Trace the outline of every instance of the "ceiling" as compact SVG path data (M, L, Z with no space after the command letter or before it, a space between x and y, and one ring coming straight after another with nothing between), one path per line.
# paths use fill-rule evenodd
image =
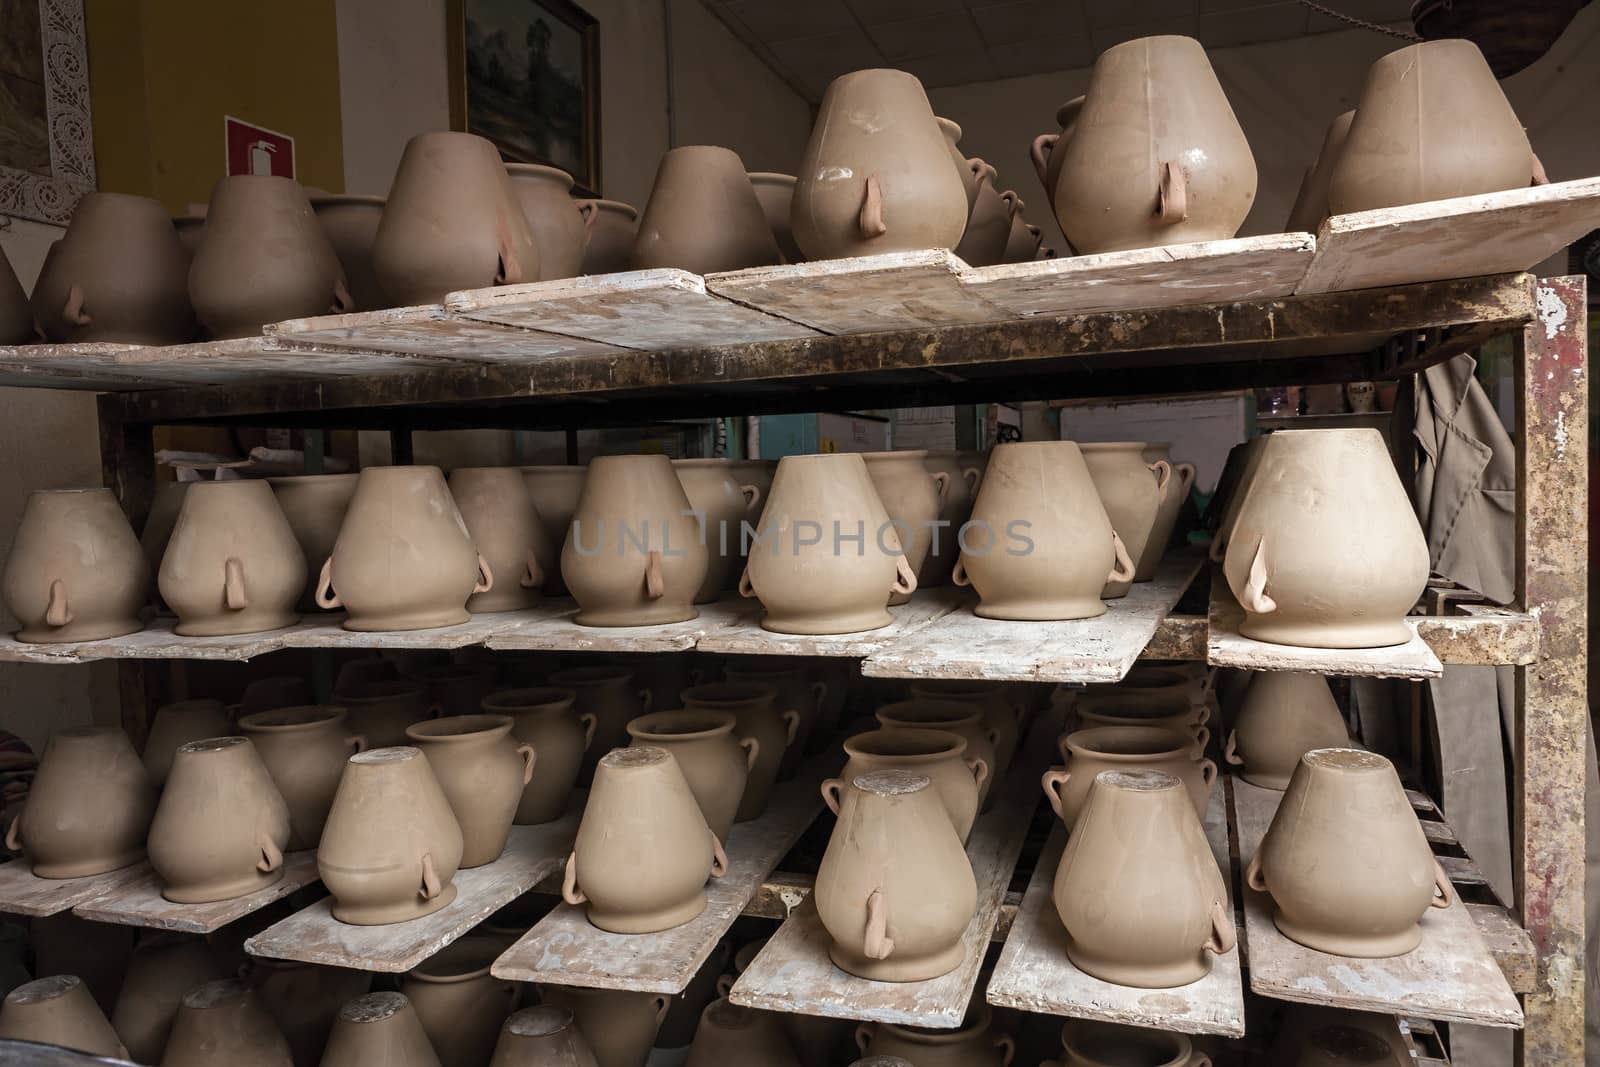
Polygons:
M1291 0L703 0L704 5L803 96L815 104L832 78L856 69L890 66L910 71L932 88L1087 67L1099 52L1128 39L1157 34L1195 35L1208 48L1262 42L1350 28L1348 24ZM1410 0L1318 0L1320 5L1360 19L1409 28Z

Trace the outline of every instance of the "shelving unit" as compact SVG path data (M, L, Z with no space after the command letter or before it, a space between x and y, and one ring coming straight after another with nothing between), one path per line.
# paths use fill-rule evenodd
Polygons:
M92 921L162 930L201 934L210 933L259 910L317 881L318 877L315 852L310 849L283 854L283 876L271 885L251 893L215 902L188 904L175 903L162 897L162 880L148 863L137 866L133 877L72 908L75 916Z

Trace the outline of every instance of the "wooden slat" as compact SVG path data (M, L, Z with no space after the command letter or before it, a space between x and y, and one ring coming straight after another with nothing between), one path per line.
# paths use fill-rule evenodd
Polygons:
M1499 966L1511 989L1518 994L1533 992L1537 986L1537 963L1535 950L1529 935L1518 923L1515 916L1510 910L1499 904L1469 903L1465 905L1485 946Z
M149 866L142 862L101 874L69 879L48 879L35 876L26 858L22 857L0 865L0 913L34 917L46 917L60 913L117 888L139 877Z
M247 940L244 948L250 955L386 973L410 971L562 866L577 828L576 812L554 822L532 826L513 826L504 854L490 864L457 872L453 880L458 893L451 903L429 915L399 923L377 926L357 926L334 918L328 896Z
M73 911L77 917L98 922L200 934L209 933L273 903L319 880L314 849L285 853L282 879L270 886L250 894L226 900L200 904L175 904L161 896L161 879L147 863L141 866L137 877L75 907Z
M286 348L327 345L343 348L414 353L466 363L520 364L570 355L604 353L623 354L626 350L597 342L516 326L472 320L451 315L441 304L299 319L268 325L264 332Z
M1186 615L1182 616L1168 615L1157 624L1156 631L1141 654L1141 658L1160 660L1180 660L1205 662L1208 622L1205 616Z
M947 587L916 592L908 604L892 606L888 609L895 619L891 624L880 629L840 635L796 635L775 633L762 629L760 622L765 612L758 600L745 600L746 609L728 624L705 635L696 646L700 651L725 654L846 657L859 658L896 645L935 621L948 616L970 598L964 590Z
M1477 605L1462 605L1462 615L1413 617L1419 635L1442 663L1474 665L1525 665L1537 661L1540 641L1540 624L1532 616L1514 611Z
M488 648L503 650L610 652L671 652L691 649L708 634L716 633L747 611L749 602L731 594L718 601L697 606L698 618L684 622L642 627L597 627L580 625L574 621L578 608L570 598L552 599L540 605L535 616L524 623L495 632L487 640Z
M104 381L108 389L118 382L139 382L143 388L263 383L409 372L453 364L418 354L357 351L310 345L291 352L260 336L169 346L133 347L109 345L33 345L0 350L0 367L49 372L58 368Z

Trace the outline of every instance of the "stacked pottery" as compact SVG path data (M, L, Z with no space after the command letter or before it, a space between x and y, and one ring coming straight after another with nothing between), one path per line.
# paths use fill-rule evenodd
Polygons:
M682 701L685 708L734 715L736 736L753 741L753 757L735 816L737 822L757 817L765 811L785 754L796 739L801 722L801 712L793 708L778 710L777 690L771 685L725 682L704 684L683 690Z
M109 489L35 490L28 495L18 529L0 581L5 607L22 623L15 639L29 644L100 640L135 632L144 626L140 616L150 585L150 569L124 513Z
M1146 461L1143 456L1145 445L1140 442L1112 442L1108 443L1082 443L1079 447L1097 493L1114 529L1136 565L1133 580L1138 580L1136 563L1144 558L1166 498L1172 474L1171 465L1164 460ZM1126 596L1131 582L1113 580L1106 585L1101 596L1107 600Z
M1186 1035L1126 1025L1085 1020L1071 1020L1063 1026L1061 1038L1065 1057L1059 1061L1048 1061L1039 1067L1116 1067L1127 1064L1147 1065L1151 1067L1211 1067L1211 1058L1194 1050L1191 1040Z
M980 160L974 160L977 178L975 199L962 236L954 250L956 255L971 266L989 266L1001 261L1009 238L1011 226L1011 202L1003 197L996 185L998 173L993 166Z
M614 273L629 269L633 247L637 235L638 213L636 208L623 202L601 199L585 199L577 202L585 227L586 239L580 272L586 275Z
M1255 785L1278 790L1285 789L1303 754L1314 749L1343 747L1349 744L1348 729L1324 676L1299 672L1255 672L1238 711L1223 751L1227 763L1241 767L1240 776Z
M731 1063L752 1067L803 1067L790 1044L783 1027L781 1014L740 1007L725 999L719 999L708 1006L703 1013L687 1058L686 1067L722 1067Z
M652 709L652 700L649 690L636 687L634 673L626 668L607 666L569 668L549 675L549 685L573 691L576 695L575 707L580 716L592 716L596 724L590 729L590 742L586 748L579 776L579 784L588 784L601 757L611 750L628 744L627 723Z
M361 735L349 733L344 708L327 705L282 708L245 715L238 721L239 732L250 739L288 807L290 823L289 850L316 848L350 753L364 750L367 742Z
M967 756L966 738L943 730L898 728L866 731L847 738L843 745L848 759L839 777L825 780L821 785L822 797L836 816L841 812L843 797L857 777L876 770L900 770L928 777L947 812L961 842L965 844L978 811L980 789L988 780L990 768L982 759Z
M933 588L949 584L953 566L959 554L958 533L971 514L981 476L979 468L963 465L956 450L928 450L924 462L930 473L945 475L945 487L942 493L938 519L941 524L931 541L928 553L918 574L918 587Z
M677 763L711 831L719 841L727 838L742 799L749 772L760 755L760 743L755 737L736 735L737 719L731 712L689 709L657 712L640 717L626 724L632 747L657 747L670 753Z
M513 820L516 825L532 825L551 821L561 816L578 778L584 755L592 745L598 721L594 713L575 714L576 693L570 689L547 687L500 691L481 702L484 713L509 717L512 722L511 737L536 753L532 777L522 789Z
M883 729L927 729L953 734L966 740L965 758L981 761L991 772L979 783L980 810L987 810L993 786L998 782L996 751L997 731L985 725L983 710L977 704L954 700L921 698L884 705L874 714Z
M340 1006L319 1067L367 1067L376 1063L388 1067L442 1067L409 999L399 992L377 992L355 997Z
M269 485L261 480L195 482L187 492L159 571L161 598L178 614L177 634L189 636L210 636L261 632L290 626L299 618L293 609L307 582L307 565L295 536Z
M358 483L359 475L351 473L281 477L267 479L307 563L308 575L298 606L303 611L315 610L316 568L330 556Z
M1191 736L1200 750L1205 747L1210 737L1208 723L1211 710L1204 682L1168 668L1139 665L1129 671L1122 682L1112 686L1090 686L1079 695L1072 711L1081 727L1127 725L1160 727Z
M587 473L587 468L578 466L549 465L520 467L537 516L553 555L559 564L559 554L565 543ZM544 588L546 593L558 595L566 592L558 565L550 568Z
M1027 223L1022 213L1025 203L1015 191L1007 191L1001 195L1007 204L1010 214L1010 223L1007 240L1002 254L1001 263L1015 263L1032 261L1039 251L1042 240L1042 232L1039 227Z
M249 977L262 1006L277 1024L289 1045L296 1067L309 1067L319 1064L341 1005L352 998L367 994L374 978L370 972L291 961L256 959L251 962Z
M793 175L765 172L752 172L747 175L755 191L769 226L786 263L796 263L805 257L794 240L791 224L792 202L797 180Z
M1015 1053L1015 1042L1011 1036L993 1031L993 1011L981 1001L970 1007L960 1027L953 1030L924 1028L882 1023L863 1023L856 1027L856 1043L863 1055L892 1059L898 1057L918 1067L1008 1067Z
M1329 125L1319 154L1305 175L1285 226L1285 232L1307 232L1315 234L1330 214L1328 193L1332 172L1337 163L1355 114L1353 109L1335 117Z
M976 202L982 171L980 161L966 159L959 149L959 143L963 135L962 128L952 120L936 116L935 121L946 140L957 174L961 178L966 196L969 216Z
M1143 552L1136 557L1136 582L1152 580L1171 539L1184 504L1189 498L1197 470L1193 462L1171 462L1169 442L1145 443L1141 456L1151 466L1167 462L1171 472L1171 478L1162 497L1155 521Z
M309 198L316 220L335 253L345 276L350 296L356 311L373 311L389 306L377 279L372 262L372 251L385 206L385 197L364 195L336 195L319 193Z
M510 467L486 467L482 468L455 468L448 477L449 491L462 516L468 534L497 579L491 590L474 593L466 603L472 614L526 609L535 605L541 597L541 589L556 561L556 549L548 540L521 471Z
M0 344L19 345L34 339L36 326L29 300L4 252L0 250Z
M542 1067L598 1067L598 1062L587 1041L578 1028L574 1014L570 1009L549 1005L541 1005L516 1012L506 1019L488 1067L522 1067L536 1064Z
M77 727L59 731L49 738L21 811L7 830L6 848L23 852L35 877L54 879L83 877L123 868L145 857L145 840L157 803L157 790L122 730L111 727Z
M461 938L407 973L401 983L401 993L409 999L442 1067L479 1067L488 1063L505 1020L516 1000L517 985L491 976L490 967L500 952L500 945L491 939L471 935Z
M72 975L55 975L20 984L8 992L0 1006L0 1039L58 1046L118 1060L125 1058L128 1054L117 1034L79 977ZM25 1050L18 1050L18 1056L26 1056Z
M1030 145L1030 157L1049 203L1054 206L1056 185L1065 155L1065 147L1070 141L1073 126L1084 102L1084 97L1080 96L1061 105L1056 112L1057 131L1038 135Z
M160 1067L210 1067L221 1062L256 1067L290 1067L294 1063L288 1042L251 987L241 979L219 979L194 988L183 995Z
M930 472L925 465L927 453L924 449L861 454L870 477L901 545L906 563L915 574L920 572L932 546L932 523L939 518L942 500L950 488L949 476L943 472ZM896 590L889 598L890 605L909 602L910 594Z
M1187 736L1170 730L1146 726L1108 726L1079 730L1058 740L1065 768L1048 770L1040 779L1047 798L1070 832L1076 824L1096 776L1103 771L1160 771L1180 780L1187 789L1197 815L1204 816L1217 772L1215 763L1201 755L1197 745Z
M747 520L754 524L760 514L761 490L754 485L741 484L734 478L728 461L720 459L672 460L672 465L687 496L700 528L700 540L708 550L708 565L705 576L694 596L695 604L715 601L735 577L742 555L742 524Z
M672 148L661 157L648 201L640 219L631 262L634 269L675 267L701 275L779 263L783 257L740 156L726 148L704 144Z
M406 729L408 740L425 754L458 822L464 844L459 867L466 869L492 862L502 854L524 789L532 779L536 756L532 745L515 742L510 736L513 723L508 716L481 714L452 716L414 724Z
M537 277L527 277L527 281L546 281L577 276L581 271L587 233L584 219L570 195L573 184L571 175L557 168L538 164L508 163L506 167L513 191L538 252L539 268Z
M993 741L995 752L995 766L990 769L995 780L1003 779L1010 766L1019 742L1019 723L1025 709L1011 699L1011 691L1002 683L974 680L926 680L912 683L909 687L910 696L915 700L949 700L977 705L981 709L983 727Z
M153 1064L160 1062L182 996L196 986L222 977L221 970L204 938L179 935L177 940L153 940L142 942L131 958L110 1020L129 1057L138 1063Z
M669 1010L670 1001L665 995L561 985L540 985L539 990L543 1003L568 1010L575 1016L579 1030L589 1045L598 1067L641 1067L650 1055L659 1029Z
M346 726L351 732L365 738L369 749L406 745L405 731L407 727L428 717L436 711L428 706L422 686L412 681L396 679L344 684L335 688L333 702L347 710Z

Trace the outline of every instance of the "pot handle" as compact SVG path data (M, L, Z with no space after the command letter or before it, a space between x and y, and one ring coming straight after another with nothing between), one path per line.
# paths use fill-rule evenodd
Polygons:
M964 565L964 556L959 556L952 570L951 579L953 584L959 587L966 587L970 585L970 579Z
M490 591L494 584L494 577L489 562L478 552L477 557L477 565L480 579L474 586L472 592L476 594Z
M881 960L889 958L894 948L894 941L887 934L887 907L880 888L874 888L868 896L866 903L866 925L864 945L864 954L871 959Z
M751 598L756 596L751 580L748 565L742 572L737 587L737 591L742 598Z
M585 733L583 751L587 752L591 746L598 726L598 717L592 713L583 713L578 716L579 721L584 725Z
M518 284L524 280L523 266L512 245L509 226L503 210L497 214L497 265L493 284L498 286Z
M358 753L365 751L368 746L368 738L364 735L356 734L346 737L345 744L353 747L355 752Z
M1119 535L1113 529L1112 538L1115 561L1114 566L1108 577L1108 582L1132 582L1136 572L1136 567Z
M723 974L718 977L715 986L718 998L727 998L736 980L735 976L728 974Z
M758 738L751 736L739 739L738 743L741 748L745 749L746 753L747 772L753 769L759 756L760 748L760 743Z
M815 710L820 714L824 702L827 696L828 688L825 682L819 680L811 683L809 688L813 694L815 702Z
M710 873L710 877L719 878L723 877L729 872L729 861L722 843L714 831L710 831L713 847L713 859Z
M750 512L755 510L761 499L762 493L758 486L751 484L739 485L739 489L746 499L746 511Z
M269 873L277 870L282 867L284 859L283 853L276 843L264 832L259 832L257 839L258 846L262 854L262 859L257 862L256 866L258 870L264 873Z
M1223 903L1214 899L1210 911L1212 932L1203 947L1216 955L1225 955L1233 950L1237 942L1237 932L1231 917Z
M1237 747L1236 730L1232 730L1229 734L1223 750L1224 760L1231 765L1240 766L1244 764L1244 759L1237 754Z
M862 205L858 219L859 230L862 237L870 239L884 235L888 229L886 222L881 188L877 174L871 174L866 179Z
M1194 723L1197 725L1203 725L1209 722L1211 715L1211 710L1209 702L1202 696L1192 704L1192 709L1196 711L1198 716Z
M355 302L349 290L346 278L342 270L335 280L333 290L333 298L329 309L331 314L345 314L357 310Z
M85 294L81 286L72 285L69 289L62 311L62 317L69 325L78 326L84 326L93 323L93 318L84 311Z
M972 773L977 786L981 789L983 785L989 776L989 767L988 762L978 757L971 757L964 760L969 769Z
M592 232L598 212L597 203L593 200L583 200L578 202L577 207L584 224L586 240Z
M229 610L243 610L249 606L249 600L246 591L242 560L237 557L228 557L225 562L224 605Z
M11 822L4 839L7 849L14 852L22 852L21 827L21 817L20 813Z
M1041 779L1041 784L1045 794L1057 816L1065 819L1064 812L1062 789L1069 780L1071 773L1069 768L1051 768L1045 772Z
M1550 184L1550 180L1542 162L1536 153L1530 152L1531 158L1531 177L1530 186L1540 186Z
M830 811L836 816L840 813L842 800L843 780L839 778L830 778L823 781L820 786L820 793Z
M1061 136L1060 131L1037 135L1030 147L1030 156L1041 184L1046 186L1047 195L1054 192L1047 187L1048 157L1055 147Z
M1180 480L1179 491L1182 497L1187 497L1191 491L1197 471L1195 464L1185 461L1171 464L1171 468Z
M867 1050L874 1032L874 1025L865 1021L857 1025L854 1032L854 1039L860 1053L864 1056Z
M1454 898L1453 886L1441 865L1434 859L1434 882L1437 893L1430 900L1430 907L1443 909L1449 907Z
M1208 789L1213 785L1217 777L1218 771L1217 764L1209 758L1202 758L1199 762L1201 767L1202 779Z
M1211 736L1211 732L1208 727L1203 724L1195 724L1194 735L1198 747L1202 752L1208 744Z
M1162 161L1156 215L1157 220L1164 225L1171 225L1184 221L1187 217L1187 177L1179 164L1173 161Z
M670 1007L671 1000L664 995L658 994L652 998L656 1003L656 1020L658 1027L663 1023Z
M574 850L569 855L565 866L561 894L564 901L568 904L574 906L580 906L588 902L587 898L577 886L576 855Z
M1021 197L1013 190L1006 190L999 195L1006 205L1009 219L1014 219L1017 213L1021 211L1025 204Z
M1002 1067L1009 1067L1015 1056L1016 1048L1014 1038L1008 1034L1000 1034L994 1036L992 1040L994 1047L1003 1051Z
M802 718L800 712L796 709L787 709L781 713L781 717L785 722L787 727L786 736L786 746L794 743L798 733Z
M645 571L645 589L647 598L652 600L661 599L665 592L664 576L662 570L662 551L657 549L653 549L648 552Z
M896 555L896 564L897 574L895 582L891 585L891 592L909 595L917 589L917 581L915 573L911 568L904 555Z
M1258 892L1269 892L1261 864L1261 853L1259 847L1257 851L1251 858L1246 867L1245 874L1245 881L1249 888Z
M444 884L438 874L435 862L431 853L424 853L421 859L422 877L422 885L420 891L422 898L426 900L433 899L443 892Z
M638 696L643 710L642 713L647 713L653 710L653 691L648 689L642 689L638 691Z
M1219 529L1211 541L1208 551L1208 556L1211 562L1220 563L1224 561L1228 542L1227 532Z
M530 784L537 758L536 748L532 745L525 742L516 746L516 751L523 759L522 784L525 786Z
M538 587L544 584L546 577L540 565L532 548L528 549L525 574L519 579L519 585L525 589Z
M1268 578L1264 536L1258 543L1250 565L1249 571L1244 587L1239 593L1240 604L1248 612L1260 615L1269 614L1276 610L1275 600L1265 592Z
M1149 470L1156 474L1159 501L1164 502L1166 498L1170 481L1173 473L1173 466L1167 460L1157 460L1147 465Z
M46 624L53 627L61 627L70 624L75 617L69 607L67 594L63 580L58 578L50 581L45 618Z
M947 498L949 488L950 478L947 472L940 471L938 472L932 472L931 476L937 487L937 491L938 499L942 502Z
M970 483L970 491L976 492L982 480L983 472L979 468L969 467L961 471L962 477Z
M331 567L331 555L322 565L314 599L317 606L326 609L335 609L343 607L342 601L332 588Z

